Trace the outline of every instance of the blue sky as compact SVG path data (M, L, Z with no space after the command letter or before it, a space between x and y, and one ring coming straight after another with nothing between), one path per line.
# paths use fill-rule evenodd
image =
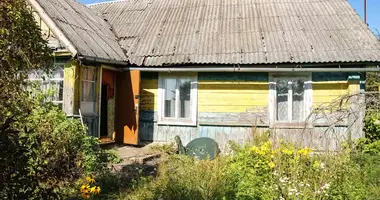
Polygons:
M367 5L368 3L367 10L367 22L372 30L376 33L376 28L380 33L380 0L367 0ZM364 0L349 0L349 1L363 19L364 7ZM79 0L81 3L88 4L94 3L108 1L106 0Z

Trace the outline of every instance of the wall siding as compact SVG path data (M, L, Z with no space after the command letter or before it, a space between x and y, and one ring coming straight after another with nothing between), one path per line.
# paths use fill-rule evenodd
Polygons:
M173 142L176 135L179 135L185 145L192 140L199 137L209 137L215 139L223 150L230 139L241 144L254 140L252 135L257 134L270 130L272 140L278 143L281 139L298 143L302 146L307 146L315 149L326 150L337 150L341 141L348 138L348 119L338 126L329 129L329 124L338 113L333 112L318 120L319 126L312 128L270 128L268 112L269 94L268 73L198 73L198 111L197 126L177 126L157 125L157 109L158 73L142 73L141 88L141 99L139 133L140 140L163 142ZM350 74L346 73L329 73L330 75L323 73L313 73L313 107L317 107L322 104L326 104L338 98L343 95L360 91L360 86L358 81L348 81Z
M157 104L158 84L158 80L141 80L141 87L142 89L140 94L141 96L140 101L140 105L141 105L140 109L144 111L152 111L157 110Z
M35 20L41 31L41 37L47 41L48 41L48 46L55 49L66 50L63 52L58 53L60 54L65 53L63 54L71 56L71 53L67 50L65 46L51 30L46 24L40 17L37 12L33 12L33 15Z

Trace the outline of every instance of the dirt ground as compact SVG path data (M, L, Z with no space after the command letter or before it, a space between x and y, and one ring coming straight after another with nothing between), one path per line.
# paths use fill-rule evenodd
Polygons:
M140 146L116 146L112 147L123 160L121 163L113 164L109 167L111 167L112 171L123 174L131 178L138 176L156 176L157 166L160 161L161 154L153 152L150 148L151 146L156 144L151 143L146 145Z

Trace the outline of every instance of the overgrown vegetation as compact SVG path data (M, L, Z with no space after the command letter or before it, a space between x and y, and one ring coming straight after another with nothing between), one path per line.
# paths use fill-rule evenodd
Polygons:
M52 63L51 52L46 43L41 37L40 31L34 20L32 12L24 0L1 0L0 5L0 142L0 199L54 199L80 195L80 188L75 188L78 180L86 174L96 174L105 170L108 162L116 157L100 148L96 138L89 137L79 121L75 119L68 119L64 113L46 99L46 94L32 94L24 89L30 88L27 78L29 72L36 69L43 70L47 72L51 71Z
M157 178L143 178L136 184L135 189L131 194L119 197L125 199L377 199L380 191L379 184L380 176L379 169L379 157L366 154L347 147L343 152L335 153L318 154L307 148L298 148L291 144L283 143L276 149L269 140L254 145L234 146L233 156L222 156L212 161L201 161L178 155L169 156L167 160L161 164Z

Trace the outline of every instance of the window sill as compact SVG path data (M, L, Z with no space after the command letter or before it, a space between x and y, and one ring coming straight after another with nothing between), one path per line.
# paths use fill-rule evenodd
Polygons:
M165 125L180 126L191 126L195 127L197 126L196 122L190 121L181 120L177 121L166 120L162 120L157 122L158 125Z

